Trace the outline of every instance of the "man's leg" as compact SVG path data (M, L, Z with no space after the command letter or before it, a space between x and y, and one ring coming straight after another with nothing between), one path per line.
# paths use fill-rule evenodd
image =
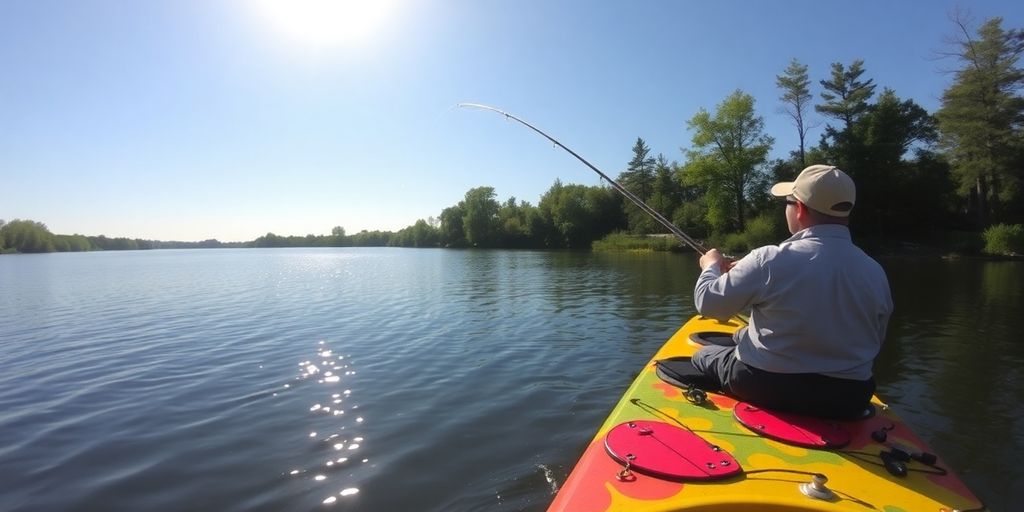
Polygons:
M874 380L861 381L833 378L815 374L781 374L767 372L744 365L738 361L732 368L732 373L727 376L728 391L748 402L773 410L836 419L854 419L860 417L868 405L874 389Z
M767 372L747 365L735 358L735 347L706 346L696 351L691 360L693 366L711 379L716 380L727 393L738 399L773 410L831 418L846 419L859 417L868 404L875 387L873 380L857 381L828 377L815 374L783 374Z
M715 380L720 387L724 388L729 379L733 364L735 364L735 346L725 346L712 345L705 346L697 350L692 357L691 362L695 368L711 379Z

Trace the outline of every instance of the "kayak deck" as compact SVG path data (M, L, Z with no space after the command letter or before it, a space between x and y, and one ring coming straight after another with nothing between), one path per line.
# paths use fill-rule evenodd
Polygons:
M984 510L983 506L940 457L934 466L915 460L906 462L906 475L898 476L889 472L879 454L896 446L912 452L933 452L877 396L872 399L877 413L868 419L836 423L850 433L850 443L838 449L803 448L760 436L734 419L735 399L718 393L707 393L707 402L701 405L689 401L682 390L663 381L656 374L653 361L691 355L701 346L690 339L691 334L702 332L732 332L743 325L737 318L727 323L695 316L674 334L645 366L596 434L550 506L549 511L577 512L622 510L637 511L714 511L725 510L800 511L876 510L885 512ZM609 455L604 441L607 433L621 423L648 419L684 428L732 455L744 470L741 475L714 481L678 482L633 471L622 479L623 466ZM824 475L834 496L829 499L813 499L800 491L811 483L815 474ZM872 439L872 432L885 432L885 444Z

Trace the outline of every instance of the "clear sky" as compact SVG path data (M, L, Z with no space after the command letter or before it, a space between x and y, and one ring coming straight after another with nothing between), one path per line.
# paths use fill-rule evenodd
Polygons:
M460 101L492 104L536 124L614 177L627 166L636 137L643 137L654 152L680 162L692 136L685 124L700 108L711 110L736 88L751 94L776 143L772 156L784 156L796 147L796 131L780 110L775 79L793 57L809 65L816 98L831 63L865 59L865 76L934 112L955 63L936 59L955 29L948 16L959 5L977 21L1001 15L1005 28L1024 28L1024 2L1015 0L801 1L394 0L350 1L274 0L0 0L0 218L44 221L53 232L152 239L244 241L271 232L281 235L327 234L336 225L351 234L364 229L398 230L458 202L471 187L494 186L500 202L512 197L536 204L556 178L568 183L599 184L596 174L536 135L489 112L455 108Z

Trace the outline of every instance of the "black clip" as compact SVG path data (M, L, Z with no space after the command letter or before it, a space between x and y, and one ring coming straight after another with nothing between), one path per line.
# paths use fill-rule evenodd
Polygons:
M891 452L882 450L880 453L880 457L886 470L892 475L900 477L905 477L908 471L905 462L899 460L899 456ZM905 456L905 452L900 452Z
M882 427L878 430L873 431L871 434L872 439L879 443L885 443L887 439L887 432L895 428L895 424L891 424L890 426L886 427Z
M707 401L707 393L701 389L692 384L691 383L683 393L686 399L691 403L697 405L704 405Z

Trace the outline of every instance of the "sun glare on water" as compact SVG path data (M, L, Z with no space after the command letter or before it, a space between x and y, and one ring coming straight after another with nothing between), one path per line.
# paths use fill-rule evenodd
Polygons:
M380 30L394 9L395 1L388 0L255 0L258 9L267 22L285 37L300 43L321 47L352 44L366 40Z

